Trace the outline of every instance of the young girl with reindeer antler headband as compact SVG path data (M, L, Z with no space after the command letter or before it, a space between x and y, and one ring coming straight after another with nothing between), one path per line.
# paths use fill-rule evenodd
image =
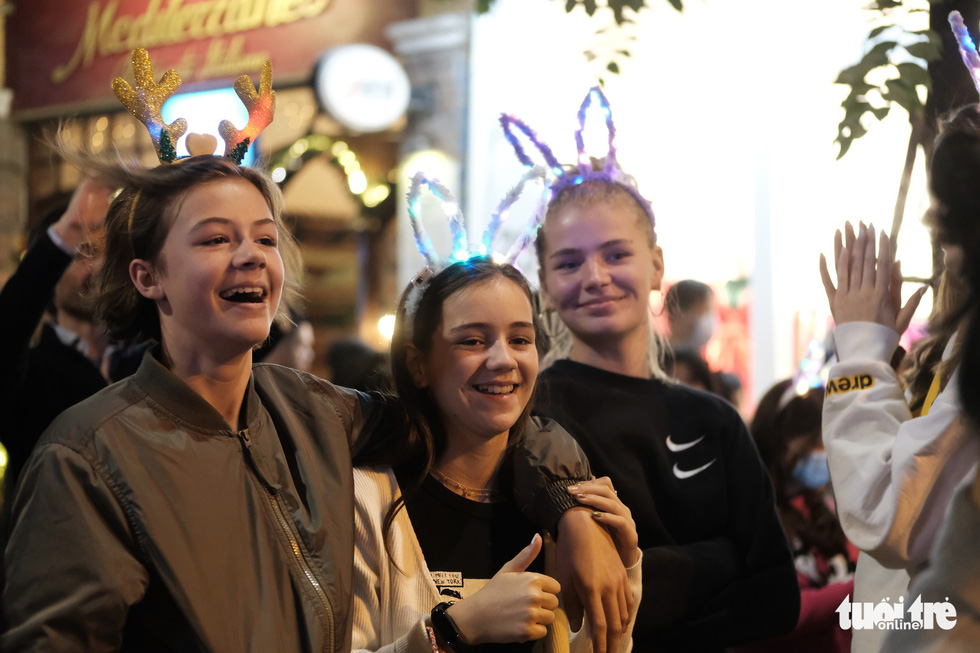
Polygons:
M545 638L544 650L569 650L567 621L557 616L559 584L550 576L553 566L543 561L541 537L504 491L512 479L500 461L525 435L538 371L537 328L528 281L511 264L529 240L522 236L501 263L491 258L494 236L503 214L529 178L541 175L534 170L503 200L481 241L468 244L461 214L447 189L417 174L408 201L417 241L428 265L406 289L399 304L390 356L397 395L405 401L413 428L406 436L413 454L401 465L355 468L356 515L355 520L354 649L384 651L431 651L431 641L460 653L478 650L532 651L534 640ZM639 601L640 573L635 524L607 478L578 485L582 503L596 510L595 521L610 527L631 583L627 603ZM454 238L451 257L439 258L420 224L419 194L427 185L449 210ZM571 641L571 650L590 651L590 631L582 628ZM627 632L613 651L628 651L632 643Z
M210 154L216 143L210 142L206 153L147 170L73 157L104 180L122 188L106 216L106 260L100 272L97 311L114 337L152 337L159 341L132 376L66 411L46 431L26 466L13 501L11 530L4 560L2 650L169 651L349 651L350 645L353 521L352 452L367 455L405 430L405 416L398 403L346 390L284 366L252 364L252 349L267 339L272 321L287 311L297 278L296 247L281 219L282 195L267 175ZM560 432L533 427L511 460L521 505L548 527L572 503L560 489L571 481L548 471L584 468L579 452L563 445ZM116 81L119 98L148 126L166 161L184 129L182 122L164 124L158 111L180 82L172 70L156 84L145 51L135 52L136 89ZM258 95L246 76L235 85L251 113L248 127L240 132L228 123L222 127L229 155L238 156L272 115L271 68L265 67ZM572 542L598 528L570 515L560 519Z
M612 114L606 98L597 87L589 92L579 110L578 165L565 169L528 126L509 115L501 119L509 140L518 143L513 127L520 128L558 175L536 243L542 296L570 333L570 346L564 357L542 372L535 412L555 418L574 435L589 457L596 475L608 475L633 513L643 554L644 598L633 634L637 650L715 650L788 632L796 623L800 598L793 561L775 510L771 483L744 424L733 407L716 397L666 381L656 364L649 305L649 292L659 289L664 269L650 205L616 161ZM602 111L608 133L608 151L602 160L590 159L582 143L588 110ZM516 154L526 166L533 162L519 145Z

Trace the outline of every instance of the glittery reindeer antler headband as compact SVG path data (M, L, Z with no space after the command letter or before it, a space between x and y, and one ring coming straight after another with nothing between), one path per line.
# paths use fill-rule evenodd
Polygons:
M504 256L495 256L492 247L501 226L506 219L510 209L518 200L529 183L539 180L547 191L547 171L538 165L526 171L517 184L507 192L498 204L481 238L477 241L471 241L467 233L465 222L457 201L449 190L437 180L426 177L421 171L413 177L407 198L409 214L417 247L425 260L425 266L413 280L413 287L406 303L406 314L413 317L431 278L450 265L476 257L490 256L504 263L513 264L523 251L533 240L545 202L539 202L532 219ZM421 199L424 189L428 191L442 203L443 210L448 220L452 237L452 244L449 256L443 257L439 255L424 227L421 217Z
M972 80L979 93L980 93L980 55L978 55L977 48L969 34L959 11L951 11L948 18L953 33L957 41L960 53L964 64L968 70Z
M551 187L551 198L556 197L565 187L580 184L587 181L595 181L618 184L628 191L651 220L651 224L656 224L650 202L638 192L634 179L619 167L616 157L615 136L615 127L609 102L599 87L592 87L581 104L577 114L578 128L575 133L577 153L577 165L564 167L559 164L550 147L539 139L536 134L526 123L512 115L504 114L500 119L505 135L520 162L527 167L533 166L534 162L524 149L514 131L515 127L527 137L541 155L547 166L556 177ZM598 161L589 155L585 148L585 134L588 114L592 109L601 111L607 134L608 150L601 160L602 168L595 168Z
M155 80L147 51L138 47L132 54L135 87L119 76L112 81L112 89L123 106L146 126L162 163L173 163L176 159L176 144L187 128L186 119L180 118L167 125L163 120L161 110L164 102L174 94L181 83L180 75L172 69L165 72L158 84ZM248 111L249 119L244 129L239 130L228 120L220 121L219 131L226 144L224 155L239 163L250 145L262 130L270 124L274 116L275 104L275 93L271 88L272 73L271 62L266 61L262 69L258 94L249 76L243 75L236 80L234 85L236 92ZM188 149L192 155L213 153L217 142L212 135L188 134L186 141Z

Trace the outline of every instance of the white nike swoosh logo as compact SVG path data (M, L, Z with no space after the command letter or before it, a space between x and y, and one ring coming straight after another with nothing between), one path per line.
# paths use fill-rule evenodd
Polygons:
M714 463L716 459L712 459L711 461L697 468L687 471L681 470L677 464L673 466L673 473L677 479L686 479L695 476L709 467Z
M669 450L673 452L681 452L694 446L704 439L705 435L695 440L685 443L677 444L672 440L670 435L668 435L666 441L666 445Z

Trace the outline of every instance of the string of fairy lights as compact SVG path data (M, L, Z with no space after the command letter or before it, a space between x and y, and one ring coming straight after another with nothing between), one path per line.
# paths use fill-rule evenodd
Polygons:
M289 146L279 151L272 156L269 169L273 180L283 186L311 159L323 155L328 156L330 160L344 171L349 190L364 207L369 209L377 206L390 196L391 190L388 180L370 180L362 169L356 154L345 141L333 139L326 135L311 133L297 139Z

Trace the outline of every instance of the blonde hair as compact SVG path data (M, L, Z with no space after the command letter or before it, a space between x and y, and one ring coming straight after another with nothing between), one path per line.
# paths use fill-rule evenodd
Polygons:
M635 212L638 224L646 236L649 247L653 249L657 243L657 236L650 218L645 208L641 206L631 191L619 183L594 180L588 180L579 184L564 186L548 205L544 219L535 242L537 258L542 279L547 273L544 257L547 224L568 206L588 207L608 203L618 203L628 207ZM551 346L541 361L541 370L545 369L557 360L567 357L571 349L574 336L563 322L549 311L544 311L541 319L544 331ZM668 340L654 328L650 320L647 363L652 376L664 380L669 378L664 369L671 352Z

